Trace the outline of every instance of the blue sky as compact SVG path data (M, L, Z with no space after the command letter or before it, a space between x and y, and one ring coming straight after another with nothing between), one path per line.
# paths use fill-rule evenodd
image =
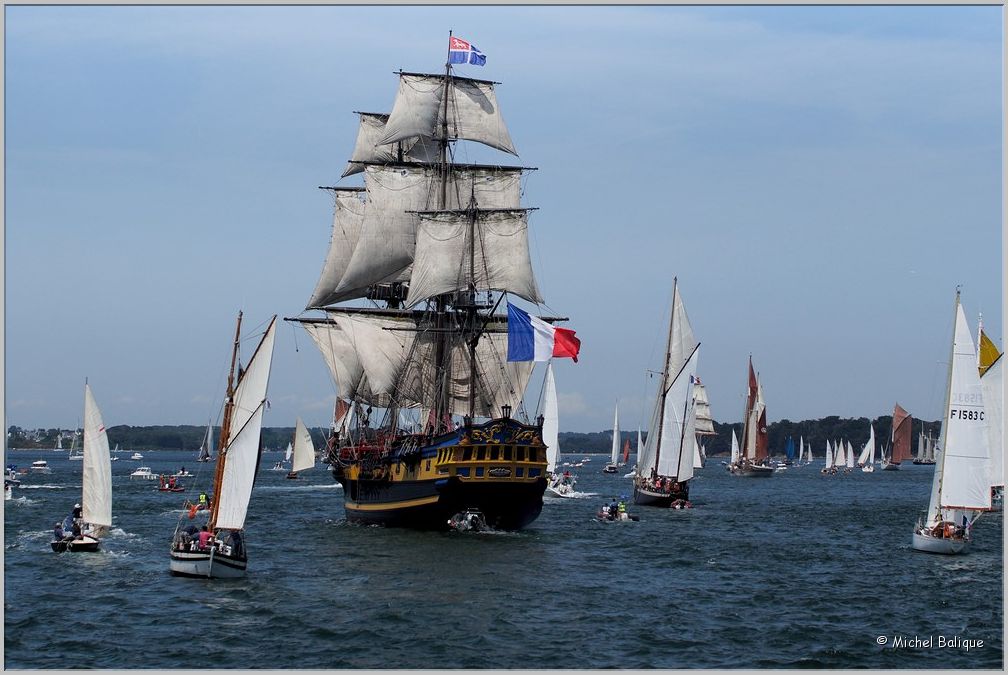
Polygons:
M443 67L448 31L470 40L488 56L486 68L462 66L461 74L499 81L498 98L523 165L537 167L526 183L534 264L547 303L540 312L567 315L583 341L581 362L556 364L562 430L593 431L610 428L616 398L625 430L647 422L653 387L645 372L659 366L675 275L701 348L700 370L718 422L741 419L748 354L761 374L770 420L890 414L895 401L925 420L940 417L956 284L972 322L981 310L991 335L1002 344L1002 7L988 7L337 7L45 7L5 7L5 411L8 425L70 427L80 423L84 377L88 377L108 425L201 424L219 411L235 314L242 308L250 328L272 315L297 316L314 287L330 237L331 201L317 186L336 183L352 148L358 120L352 111L389 111L399 70L437 72ZM283 322L278 331L266 426L327 423L334 389L321 358L303 329ZM489 149L465 147L460 159L515 162ZM528 390L533 405L539 389L538 374Z

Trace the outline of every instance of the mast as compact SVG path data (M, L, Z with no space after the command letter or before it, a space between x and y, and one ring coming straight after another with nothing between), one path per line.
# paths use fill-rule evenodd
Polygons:
M960 289L957 285L953 314L953 338L951 342L950 353L947 372L947 382L943 413L943 420L938 444L942 447L942 455L940 464L936 467L933 479L933 487L931 495L932 503L929 507L933 506L936 511L936 522L943 521L941 505L941 487L947 454L946 447L947 430L949 419L949 412L951 401L951 394L953 366L955 355L955 327L960 299Z
M243 312L239 311L236 323L236 328L233 346L232 359L228 377L224 411L218 446L218 455L216 465L214 481L212 510L208 524L208 529L213 531L217 520L219 504L219 499L226 458L226 448L230 431L230 426L234 403L234 376L240 337L240 326Z
M669 361L671 356L671 346L673 325L675 313L675 299L677 291L677 277L674 277L673 293L673 297L667 341L666 353L663 365L660 402L658 435L656 441L656 446L654 464L655 471L659 465L661 445L664 427L664 414L666 402Z
M742 439L741 444L739 461L744 464L749 458L748 454L750 425L749 420L755 396L754 375L750 353L749 360L749 372L747 386L747 393L744 411L743 420Z

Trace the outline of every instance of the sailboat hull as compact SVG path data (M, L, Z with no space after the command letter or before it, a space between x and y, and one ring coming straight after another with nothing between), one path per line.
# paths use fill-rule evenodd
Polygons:
M734 475L744 477L771 477L774 473L773 467L749 464L747 465L735 465L729 467L729 471Z
M967 538L943 538L935 537L918 531L913 533L912 538L912 548L918 551L930 553L949 555L963 554L968 553L968 551L971 540Z
M672 506L677 500L688 500L689 496L689 481L682 483L676 483L676 488L671 493L659 492L651 490L635 485L633 498L635 504L646 506L650 506L667 508Z
M94 537L83 535L82 539L65 539L51 542L51 547L53 551L58 553L67 552L77 553L96 552L100 550L100 540Z
M491 529L518 530L533 522L541 513L546 485L545 447L541 440L541 429L508 419L498 419L479 426L464 428L430 439L426 445L409 445L410 436L396 446L385 460L365 450L355 459L345 447L333 467L333 475L344 487L344 504L347 521L354 523L431 530L448 530L451 516L469 509L480 510Z
M227 556L217 551L185 551L171 550L170 573L176 576L207 578L240 578L246 576L247 558Z

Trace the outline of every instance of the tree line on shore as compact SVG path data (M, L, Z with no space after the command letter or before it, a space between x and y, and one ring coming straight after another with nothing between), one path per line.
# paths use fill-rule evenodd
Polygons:
M813 447L814 456L822 458L827 440L847 439L857 450L867 442L869 435L869 423L873 424L877 441L883 448L890 445L892 417L887 415L873 419L830 416L820 419L795 422L785 419L768 425L769 446L772 455L783 455L788 437L792 437L797 451L800 437ZM107 429L110 446L119 445L121 452L168 450L197 452L206 434L206 426L179 425L171 426L137 426L119 425ZM609 454L612 444L612 429L595 432L559 432L559 445L562 454ZM28 430L12 425L8 430L8 448L54 448L61 429ZM732 429L741 442L742 423L724 424L714 422L715 435L704 436L702 441L708 456L730 454ZM266 450L283 450L293 438L294 427L263 427L262 444ZM938 437L941 423L913 419L911 439L916 439L920 432ZM319 427L309 429L316 449L324 447L328 431ZM629 439L632 454L636 452L637 430L620 430L620 447ZM219 435L219 427L214 427L214 448ZM646 440L647 431L643 430L642 437ZM70 445L63 441L64 450Z

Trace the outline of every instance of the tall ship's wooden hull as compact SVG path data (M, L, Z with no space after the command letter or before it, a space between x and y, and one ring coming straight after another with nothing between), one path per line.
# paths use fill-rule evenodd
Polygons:
M540 427L525 425L507 418L499 418L481 425L466 427L428 439L425 444L416 436L406 436L396 440L383 458L380 444L338 448L332 457L333 474L344 489L346 518L349 522L421 529L446 530L451 516L469 509L479 510L490 527L503 530L518 530L533 522L541 513L546 485L546 462Z

